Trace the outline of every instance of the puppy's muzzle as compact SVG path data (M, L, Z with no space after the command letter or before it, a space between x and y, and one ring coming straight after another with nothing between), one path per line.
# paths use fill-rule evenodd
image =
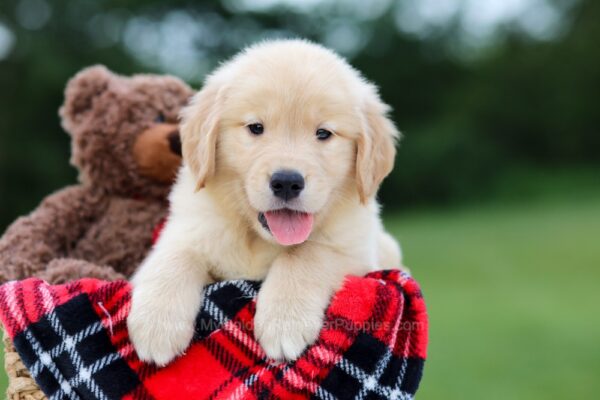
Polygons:
M299 172L292 170L280 170L273 174L270 181L270 187L274 195L275 196L285 201L293 199L299 196L305 186L305 181L303 176Z

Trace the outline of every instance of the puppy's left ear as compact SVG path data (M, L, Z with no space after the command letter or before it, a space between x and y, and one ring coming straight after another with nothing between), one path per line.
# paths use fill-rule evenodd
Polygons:
M363 109L363 124L361 133L357 141L356 174L356 179L361 203L366 204L376 193L383 179L392 171L396 152L395 146L399 133L393 122L387 117L390 107L381 101L375 90L367 96Z
M214 175L216 162L215 158L217 137L219 129L222 91L221 86L214 83L207 83L205 87L193 97L189 105L181 113L182 122L180 132L182 147L183 160L190 168L197 182L196 190L200 190L205 186L208 179Z

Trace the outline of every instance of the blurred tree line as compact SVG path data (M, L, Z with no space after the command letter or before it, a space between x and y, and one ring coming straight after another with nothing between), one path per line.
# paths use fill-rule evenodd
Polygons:
M381 1L355 3L353 8L343 1L311 2L311 7L293 7L286 3L266 8L246 8L248 0L224 0L220 2L198 2L178 0L2 0L0 10L0 231L18 215L28 212L48 193L75 181L75 171L68 165L69 151L68 136L61 131L57 113L66 81L81 68L99 62L124 75L139 72L175 73L198 88L205 73L245 45L266 37L305 37L336 48L380 87L383 98L394 108L393 117L404 134L394 172L382 188L381 197L388 208L425 203L457 201L487 194L503 174L516 167L554 168L571 165L598 165L600 144L600 23L600 2L592 0L569 0L561 15L565 27L551 38L535 39L508 23L502 27L502 39L474 51L465 46L458 52L455 38L461 34L460 24L451 22L425 36L399 30L398 13L408 2Z

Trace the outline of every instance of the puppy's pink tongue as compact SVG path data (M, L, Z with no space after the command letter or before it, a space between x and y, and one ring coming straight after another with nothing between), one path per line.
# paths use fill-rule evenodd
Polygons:
M313 219L312 214L288 210L278 210L274 211L265 212L267 223L271 232L279 244L284 245L293 245L301 243L305 241L312 231Z

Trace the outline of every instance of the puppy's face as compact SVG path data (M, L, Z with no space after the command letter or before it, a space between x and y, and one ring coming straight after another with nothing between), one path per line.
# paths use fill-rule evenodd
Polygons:
M341 202L365 203L374 195L379 184L393 165L395 128L385 116L387 108L378 98L375 89L339 58L325 49L305 42L286 41L259 45L226 64L209 78L204 88L184 113L182 132L185 160L198 178L199 188L207 185L225 201L235 199L234 207L262 237L286 246L304 242L326 213Z

